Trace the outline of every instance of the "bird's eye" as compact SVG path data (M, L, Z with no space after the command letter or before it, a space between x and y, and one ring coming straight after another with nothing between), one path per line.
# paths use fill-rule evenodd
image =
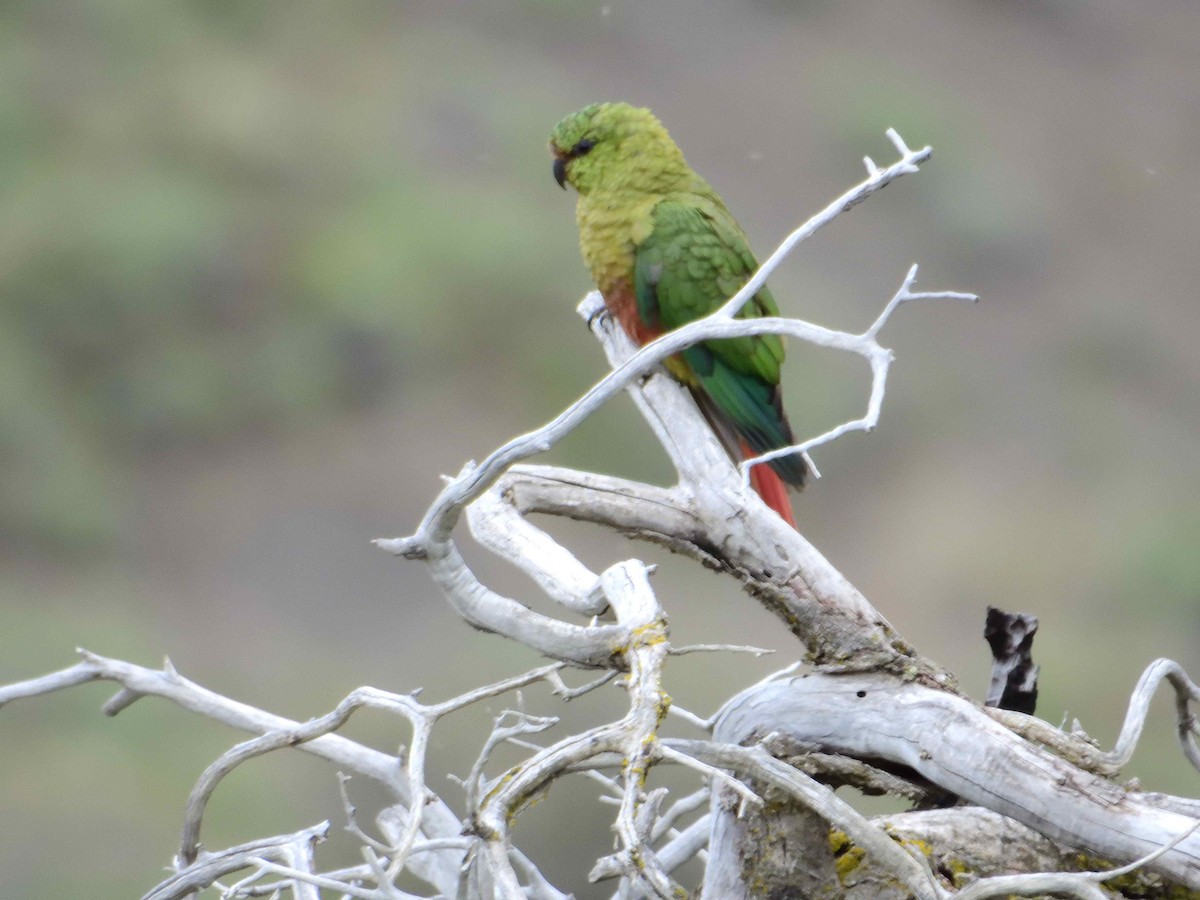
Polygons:
M577 157L585 155L595 146L595 141L585 138L577 142L571 150L569 154L573 157Z

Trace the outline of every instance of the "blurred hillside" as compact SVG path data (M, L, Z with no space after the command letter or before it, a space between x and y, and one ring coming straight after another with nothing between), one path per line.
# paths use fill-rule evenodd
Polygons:
M1200 183L1190 170L1200 137L1200 7L1190 0L1154 4L1039 2L583 2L113 3L0 5L0 397L0 681L69 666L75 645L153 665L165 654L197 682L293 717L320 714L360 683L442 697L534 664L527 655L461 625L418 568L371 550L369 538L408 532L446 473L550 417L603 373L603 359L572 309L589 285L575 245L572 199L553 185L545 137L561 115L600 98L651 105L741 220L760 254L862 175L861 156L889 160L886 127L936 151L933 162L805 243L771 283L785 313L852 330L870 322L916 260L924 288L978 291L983 305L904 308L883 336L897 355L880 430L821 451L822 479L796 502L802 529L910 640L982 695L988 667L981 629L987 603L1040 616L1041 714L1056 724L1067 712L1110 743L1140 669L1162 654L1200 672L1200 469L1195 448L1200 429ZM11 897L128 897L146 890L173 854L181 808L195 776L237 737L149 700L108 722L102 687L13 706L0 713L0 878ZM554 525L599 564L633 553L665 563L657 577L677 641L729 638L779 649L769 661L680 659L676 699L699 712L798 654L778 624L729 582L581 527ZM205 839L212 846L310 824L337 811L334 774L312 762L283 758L259 763L218 793ZM786 394L798 430L812 433L859 413L866 376L853 362L792 346ZM620 403L549 456L557 462L660 481L670 473L631 407ZM1200 780L1178 756L1165 700L1130 771L1152 788L1197 795ZM560 841L557 791L518 834L523 841ZM479 721L436 748L446 772L468 766ZM572 878L575 855L549 845L560 887L595 897ZM501 587L528 597L527 583L477 558ZM400 742L390 723L367 720L357 733ZM597 817L595 847L609 839Z

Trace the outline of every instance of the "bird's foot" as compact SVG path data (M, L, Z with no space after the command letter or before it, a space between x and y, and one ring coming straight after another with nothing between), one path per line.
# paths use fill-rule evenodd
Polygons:
M606 324L611 315L607 307L602 305L587 319L587 327L594 331L599 325Z

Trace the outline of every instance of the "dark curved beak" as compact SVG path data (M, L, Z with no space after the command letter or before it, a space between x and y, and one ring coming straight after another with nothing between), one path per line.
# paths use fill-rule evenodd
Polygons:
M566 159L562 157L555 157L553 164L553 171L555 179L558 184L562 189L566 190Z

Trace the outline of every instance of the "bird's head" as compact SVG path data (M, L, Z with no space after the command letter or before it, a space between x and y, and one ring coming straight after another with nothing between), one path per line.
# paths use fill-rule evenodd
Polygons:
M628 190L663 193L684 188L693 176L681 152L659 120L647 109L635 107L625 103L600 103L591 105L564 118L553 130L550 141L555 179L564 190L568 182L583 196L596 191Z

